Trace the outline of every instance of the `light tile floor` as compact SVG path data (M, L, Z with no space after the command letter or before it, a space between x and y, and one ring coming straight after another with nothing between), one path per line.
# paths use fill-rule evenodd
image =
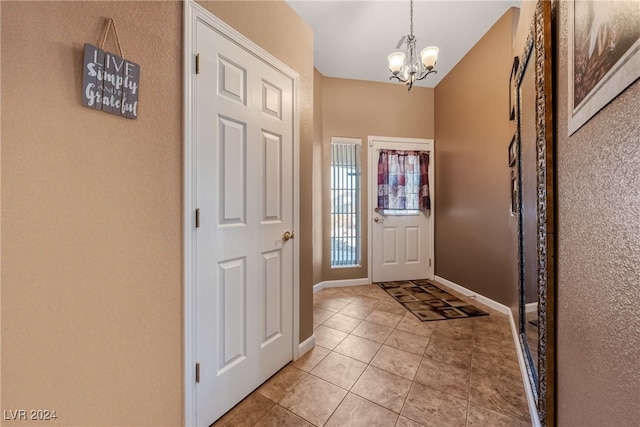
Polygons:
M489 312L489 316L465 319L421 322L376 285L324 289L314 295L314 328L316 347L299 359L290 363L220 419L214 426L358 426L469 427L473 426L510 427L530 426L530 419L508 317L474 301L473 304ZM463 300L469 299L452 292Z

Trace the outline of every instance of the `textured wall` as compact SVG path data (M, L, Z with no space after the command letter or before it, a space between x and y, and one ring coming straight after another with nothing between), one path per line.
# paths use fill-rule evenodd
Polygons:
M508 120L508 89L512 59L512 41L514 22L518 17L517 8L508 10L445 78L435 88L436 194L436 274L506 305L515 307L517 303L517 255L516 218L510 215L510 170L508 164L508 146L514 133L514 123Z
M367 277L368 239L366 225L368 221L368 161L366 154L368 136L383 136L434 139L434 90L429 88L415 87L408 93L405 85L323 77L322 81L323 89L323 169L324 173L323 198L325 207L330 207L329 193L330 183L330 148L331 138L336 136L358 138L362 140L361 160L362 164L362 267L331 269L330 264L330 216L327 208L323 220L323 265L322 280L341 280ZM436 140L436 153L439 146Z
M57 409L58 425L181 425L183 420L182 245L182 2L15 2L1 1L1 99L2 109L1 148L2 212L1 223L2 409ZM311 162L313 78L312 37L310 28L283 2L219 2L220 15L301 74L301 188L311 187ZM130 120L80 106L83 43L99 44L105 17L115 17L125 55L141 65L139 119ZM312 252L311 225L312 193L302 190L301 201L301 308L300 338L305 339L312 334ZM115 53L115 41L110 39L105 48Z
M2 332L2 409L56 409L59 425L179 425L182 421L182 361L181 118L181 4L177 2L3 2L1 23L2 115ZM99 44L106 16L115 18L125 55L142 66L138 120L132 120L80 106L84 42ZM115 53L115 40L111 38L105 47Z
M312 307L314 276L314 251L318 252L320 242L314 242L313 235L314 220L319 220L321 213L320 194L310 191L313 187L314 154L313 103L313 36L311 28L283 1L201 1L197 2L300 74L300 229L295 233L300 245L300 342L313 334Z
M558 195L557 374L558 426L637 426L640 419L640 123L640 82L636 81L574 134L568 138L568 83L567 69L568 33L567 10L569 2L555 2L559 8L556 29L559 35L559 45L556 53L557 89L557 177Z

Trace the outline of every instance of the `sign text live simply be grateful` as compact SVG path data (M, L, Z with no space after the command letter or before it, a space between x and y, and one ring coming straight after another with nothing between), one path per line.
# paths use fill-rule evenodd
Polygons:
M82 104L90 108L101 110L133 119L137 118L137 113L140 73L139 65L86 43L84 49L83 83Z

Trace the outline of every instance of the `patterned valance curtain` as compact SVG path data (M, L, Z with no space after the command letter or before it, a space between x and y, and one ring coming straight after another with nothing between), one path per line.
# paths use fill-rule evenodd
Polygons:
M385 210L430 210L430 201L428 175L429 153L424 151L380 150L378 166L378 209Z

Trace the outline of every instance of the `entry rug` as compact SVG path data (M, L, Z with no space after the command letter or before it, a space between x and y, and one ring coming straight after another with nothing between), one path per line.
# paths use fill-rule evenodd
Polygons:
M410 281L398 281L377 283L378 285L419 319L422 321L429 321L464 318L489 315L487 313L461 300L440 288L428 280L412 280Z

